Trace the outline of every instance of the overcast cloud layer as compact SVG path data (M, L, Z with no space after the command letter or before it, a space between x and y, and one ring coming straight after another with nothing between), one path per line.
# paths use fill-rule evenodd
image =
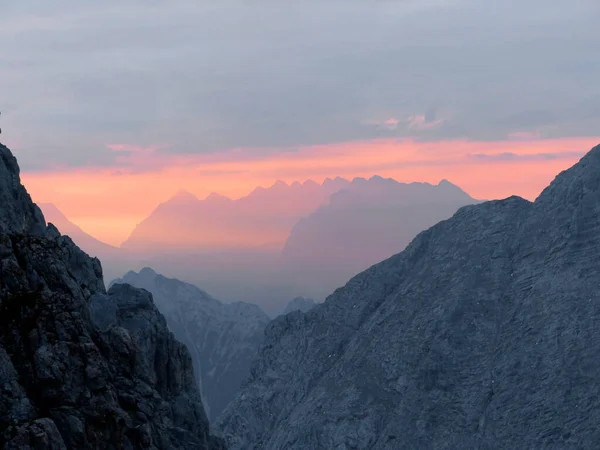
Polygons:
M163 152L211 152L239 147L257 147L257 152L294 150L297 146L382 137L416 136L424 139L465 138L481 140L501 140L513 137L561 137L598 135L600 127L600 32L600 3L596 0L429 0L190 1L133 1L1 0L0 9L0 100L2 140L16 148L23 170L115 164L114 144L160 145Z

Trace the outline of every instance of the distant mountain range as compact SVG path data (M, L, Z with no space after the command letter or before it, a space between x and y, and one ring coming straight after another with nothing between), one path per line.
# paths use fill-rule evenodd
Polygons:
M426 183L399 183L392 179L374 177L369 180L355 179L352 183L330 196L329 202L298 222L293 228L282 252L282 265L304 278L333 277L341 285L351 276L403 249L419 232L453 215L459 207L479 202L445 179L437 185ZM330 290L336 287L329 285Z
M147 252L174 252L239 248L269 246L282 248L292 228L300 218L311 213L334 193L351 182L337 177L335 180L328 179L320 185L310 180L303 183L296 182L289 185L279 180L268 188L258 187L246 197L235 200L213 193L201 201L189 192L181 191L169 200L159 205L147 218L137 225L127 240L121 244L123 248Z
M392 179L375 176L368 179L356 178L350 181L342 178L327 179L321 184L310 181L289 184L277 182L268 188L258 188L245 197L235 201L214 193L202 200L183 190L155 209L132 233L120 248L112 247L93 238L72 223L52 205L46 203L42 208L52 222L63 232L68 234L87 252L102 259L107 279L119 276L128 270L139 270L148 265L163 274L202 286L224 301L244 300L261 305L269 315L275 316L283 311L282 299L303 296L321 300L334 289L342 285L352 276L376 262L402 250L417 233L441 220L449 218L459 207L479 202L445 179L436 185L425 183L400 183Z

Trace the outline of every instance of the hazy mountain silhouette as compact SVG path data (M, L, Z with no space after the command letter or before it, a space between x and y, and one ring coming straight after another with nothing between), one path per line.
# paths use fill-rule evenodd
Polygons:
M307 280L321 281L325 290L324 295L346 281L352 276L371 265L400 251L421 231L453 215L459 207L478 202L457 186L445 180L436 185L425 183L413 183L407 184L375 176L368 180L357 178L350 184L331 196L329 202L307 217L302 219L294 226L282 252L282 265L289 271Z
M40 203L39 206L43 212L45 217L48 222L53 224L63 234L67 235L83 250L90 255L97 257L102 261L105 281L116 277L128 270L141 267L140 257L133 252L129 252L121 248L112 246L101 241L82 230L81 228L72 222L52 203Z
M257 188L248 196L234 201L213 193L202 201L183 190L160 206L133 232L130 240L124 246L130 253L147 253L136 260L136 266L125 268L137 270L147 265L168 276L201 286L223 301L246 301L258 304L273 317L282 312L285 306L281 299L303 296L322 300L333 289L373 263L400 251L417 233L441 220L448 218L461 206L478 202L456 186L444 180L435 186L427 183L402 183L376 176L369 179L357 178L350 181L341 178L327 179L320 185L314 182L286 184L279 181L269 188ZM260 240L277 235L283 240L277 245L257 245ZM113 264L106 263L107 269L113 274Z
M368 179L356 178L351 181L338 177L334 179L328 178L320 185L312 181L288 183L278 182L268 188L257 188L246 197L235 201L214 193L201 200L187 191L180 191L168 201L158 206L152 214L139 225L122 248L111 247L93 238L72 223L52 205L43 205L51 221L71 236L83 248L102 259L107 279L115 278L125 272L149 266L168 276L201 286L223 301L246 301L258 304L273 318L285 309L282 299L302 296L322 300L332 290L366 267L399 251L420 231L452 215L458 207L477 202L458 187L444 180L437 185L425 183L403 183L375 176ZM273 236L279 236L280 243L266 243Z
M120 252L120 249L105 243L97 239L84 231L78 226L72 222L52 203L39 203L38 205L41 209L47 221L57 227L60 232L67 235L83 250L90 255L103 259L107 257L111 258Z
M311 213L333 193L350 182L339 178L332 180L328 180L321 185L309 180L303 183L296 182L289 185L279 180L268 188L258 187L246 197L235 200L214 193L201 200L189 192L181 191L168 201L161 204L144 220L138 224L129 237L121 246L124 248L152 253L161 252L187 252L201 250L217 250L237 248L269 246L281 248L298 219Z

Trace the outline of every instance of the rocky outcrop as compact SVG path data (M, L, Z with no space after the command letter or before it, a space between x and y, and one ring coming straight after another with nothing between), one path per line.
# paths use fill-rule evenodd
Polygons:
M208 426L194 378L191 359L185 347L174 339L148 293L125 286L117 286L106 293L99 261L88 256L50 224L46 226L43 216L20 183L17 162L8 149L0 144L0 449L223 449L223 442L210 436Z
M165 277L156 273L151 268L144 268L139 273L129 272L121 279L115 280L113 286L125 283L152 292L157 307L166 318L169 327L179 341L184 343L190 351L205 407L210 420L215 419L231 401L242 383L249 375L251 365L264 338L264 329L270 319L258 306L242 302L226 304L219 301L195 286L175 279Z
M311 448L362 449L436 449L595 448L600 440L600 364L600 146L593 149L573 168L560 174L534 203L515 197L461 208L454 216L419 234L404 251L362 272L308 313L293 313L276 319L266 328L266 338L249 380L222 416L220 425L232 449L288 450Z
M294 299L290 300L284 309L283 314L287 314L291 312L296 311L306 312L313 308L317 303L312 299L301 297L295 297Z

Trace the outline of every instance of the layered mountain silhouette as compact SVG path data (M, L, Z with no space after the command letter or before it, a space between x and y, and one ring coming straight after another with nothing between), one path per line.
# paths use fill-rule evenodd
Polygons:
M270 246L280 248L284 243L291 229L299 219L313 211L331 195L349 182L340 178L326 182L321 185L309 180L303 183L296 182L290 185L279 180L269 188L258 187L246 197L235 200L214 193L202 200L185 191L181 191L168 201L160 205L143 221L134 230L126 241L122 244L123 248L146 252L184 252L207 250Z
M168 276L178 278L202 286L224 301L244 300L261 305L272 317L282 312L285 306L280 299L304 296L321 300L335 288L368 266L401 250L417 233L441 220L449 217L461 206L478 202L446 180L434 186L427 183L401 183L375 176L369 179L357 178L350 181L341 178L327 179L320 185L311 181L289 185L279 182L267 189L258 188L248 196L239 200L230 200L214 194L201 201L189 193L181 192L158 208L138 226L124 246L130 251L145 249L146 254L138 267L149 266Z
M197 381L201 392L205 408L210 420L215 419L230 402L244 380L248 377L251 365L264 338L264 329L270 319L258 306L241 302L225 304L193 285L159 275L150 268L144 268L138 273L130 271L123 278L112 281L111 285L127 284L144 289L152 293L156 306L165 317L169 328L178 340L186 345L191 354Z
M265 342L248 381L223 414L220 426L231 449L291 450L312 448L401 449L432 448L438 449L595 448L600 440L600 381L600 289L600 145L567 171L561 172L533 203L518 197L460 208L453 216L420 233L405 250L357 275L308 313L294 312L276 319L267 326Z
M61 233L69 236L82 250L91 255L103 260L106 258L113 258L121 253L120 249L105 243L95 238L84 231L78 226L72 222L52 203L39 203L38 205L41 209L47 222L53 224Z
M445 179L437 185L426 183L400 183L392 179L373 177L368 180L359 178L330 197L329 201L307 217L302 219L294 226L282 252L282 264L298 275L307 279L326 278L332 281L327 287L329 292L355 274L403 249L418 233L440 221L451 217L459 207L479 202Z
M174 339L148 292L122 284L105 291L99 259L91 258L52 225L47 225L41 210L33 203L20 181L18 164L8 148L0 144L0 448L7 449L178 449L189 448L209 450L224 449L222 442L210 435L208 423L196 384L190 354L184 346Z

